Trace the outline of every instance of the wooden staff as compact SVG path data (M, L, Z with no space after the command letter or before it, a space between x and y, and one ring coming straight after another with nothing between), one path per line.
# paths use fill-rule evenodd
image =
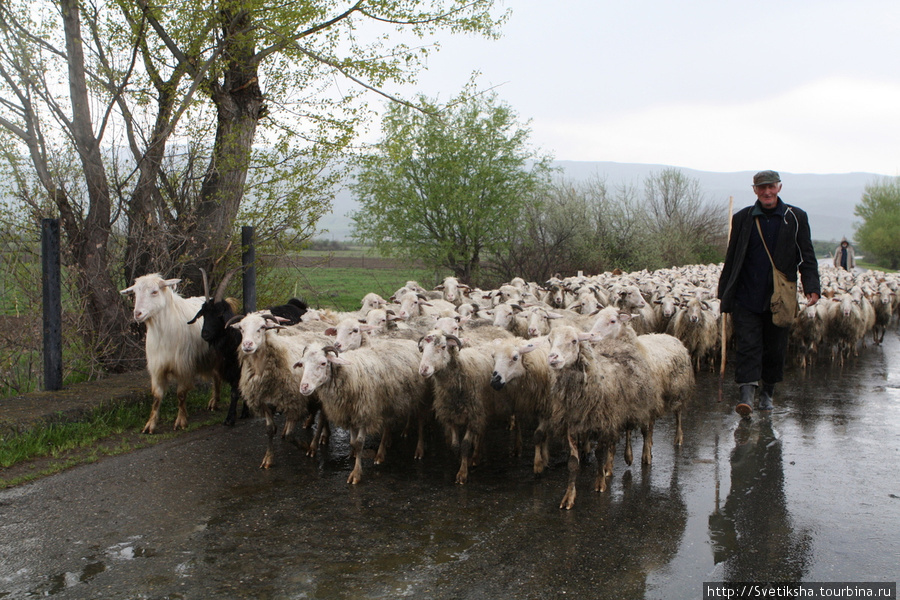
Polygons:
M720 387L724 379L727 355L727 335L728 313L721 313L721 353L720 376ZM730 239L732 226L733 204L734 203L733 196L729 196L729 200L727 242L730 243ZM719 399L721 402L721 393Z

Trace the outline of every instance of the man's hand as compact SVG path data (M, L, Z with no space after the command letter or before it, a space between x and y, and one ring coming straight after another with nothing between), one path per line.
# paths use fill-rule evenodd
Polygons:
M807 301L807 306L811 306L815 304L819 299L820 298L819 294L815 293L811 293L806 295Z

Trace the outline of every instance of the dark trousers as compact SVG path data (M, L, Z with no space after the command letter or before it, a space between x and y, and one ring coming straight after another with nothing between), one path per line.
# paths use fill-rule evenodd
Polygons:
M771 312L753 313L737 303L732 313L733 331L736 346L735 365L735 382L739 384L756 383L761 380L769 384L774 384L783 380L783 371L790 328L784 328L773 325Z

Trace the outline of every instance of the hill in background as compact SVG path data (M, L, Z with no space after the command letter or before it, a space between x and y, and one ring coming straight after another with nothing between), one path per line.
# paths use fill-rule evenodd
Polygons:
M808 212L813 239L838 241L845 236L852 241L854 234L853 224L858 221L854 215L854 208L860 201L866 185L884 177L873 173L821 174L795 174L780 171L784 186L781 196L785 202L795 205ZM605 162L555 161L554 165L561 168L563 177L576 181L582 181L598 177L605 180L611 190L622 185L641 186L647 176L671 167L663 165ZM685 175L699 181L708 201L728 207L729 197L734 197L734 211L756 201L751 186L753 171L721 173L679 168ZM336 196L332 213L321 219L320 226L329 231L321 237L336 240L349 240L351 231L349 213L357 209L357 204L349 189L344 188Z

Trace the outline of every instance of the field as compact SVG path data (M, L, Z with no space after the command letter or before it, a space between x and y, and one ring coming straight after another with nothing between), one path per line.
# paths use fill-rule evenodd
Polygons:
M273 278L293 283L291 289L285 291L290 295L303 298L312 307L333 309L343 311L357 310L364 295L372 291L387 299L410 279L420 282L424 287L433 287L442 276L420 266L405 264L395 260L342 252L328 253L305 253L302 257L285 259L284 266L272 274ZM265 288L265 282L259 282L259 288Z

